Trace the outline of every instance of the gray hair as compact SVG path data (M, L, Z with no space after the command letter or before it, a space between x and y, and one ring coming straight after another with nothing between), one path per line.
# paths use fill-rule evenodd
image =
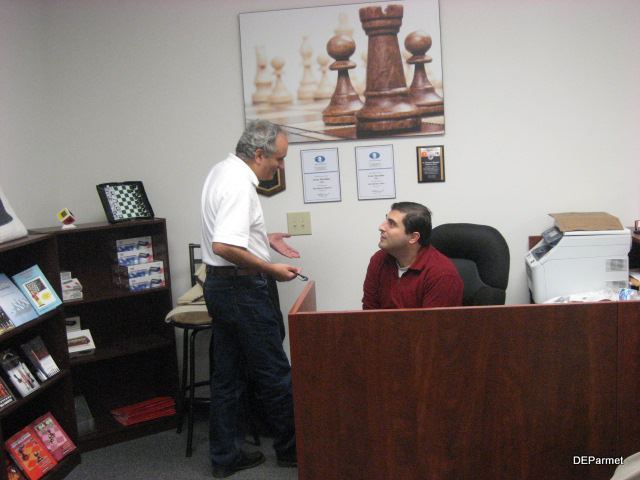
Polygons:
M280 133L285 134L281 127L265 120L252 120L247 124L245 129L236 146L236 155L244 160L252 160L255 156L256 149L262 149L266 155L273 155L276 150L275 144L276 138Z

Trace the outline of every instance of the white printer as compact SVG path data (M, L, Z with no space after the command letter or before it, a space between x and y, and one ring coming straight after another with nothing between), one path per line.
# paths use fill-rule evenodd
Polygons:
M628 287L628 255L631 245L631 235L629 229L588 231L568 231L563 233L555 226L543 232L543 239L528 252L525 258L528 281L528 285L535 303L542 303L554 297L600 290L608 288L616 289Z

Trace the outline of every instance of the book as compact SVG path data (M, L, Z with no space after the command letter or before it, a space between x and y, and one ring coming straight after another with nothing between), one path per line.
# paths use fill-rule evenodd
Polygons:
M6 458L6 466L7 480L26 480L24 476L16 465L8 458Z
M38 265L33 266L13 276L12 279L29 301L39 315L52 310L59 306L62 302Z
M22 429L12 436L5 442L5 446L14 461L20 468L26 477L30 480L37 480L41 478L57 464L57 462L30 426L27 426Z
M16 353L9 349L0 353L0 366L4 371L18 393L23 397L28 395L40 387L39 383L28 368L27 366Z
M83 355L93 354L95 351L95 345L90 330L86 329L77 331L67 332L67 340L70 357L75 357Z
M52 377L60 371L57 365L47 349L40 336L37 336L21 345L21 348L27 359L30 363L39 379L42 381L46 381L47 379Z
M126 426L166 416L170 416L176 414L175 405L175 401L172 397L162 396L111 410L111 413L118 422Z
M0 308L5 316L6 315L13 325L17 327L25 323L38 317L37 313L24 295L12 281L8 278L6 274L0 273Z
M75 450L76 446L64 430L53 416L51 412L48 412L43 415L32 422L30 425L38 436L47 449L58 462L71 452Z
M5 382L0 377L0 411L5 407L16 401L15 397Z
M15 328L15 326L9 317L0 306L0 335L14 328Z

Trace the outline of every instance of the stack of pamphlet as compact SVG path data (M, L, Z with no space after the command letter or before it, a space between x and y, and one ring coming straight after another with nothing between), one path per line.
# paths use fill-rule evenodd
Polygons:
M63 301L80 300L83 298L82 286L78 279L72 277L71 272L66 271L62 271L60 274L61 282L61 286Z

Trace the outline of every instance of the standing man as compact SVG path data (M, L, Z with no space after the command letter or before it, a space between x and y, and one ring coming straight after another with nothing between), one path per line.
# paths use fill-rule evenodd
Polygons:
M383 223L378 227L380 232L379 250L371 257L364 284L363 309L387 309L461 306L463 296L463 282L456 268L450 260L430 244L431 228L431 213L427 207L413 202L399 202L393 204Z
M201 199L202 219L202 257L208 268L204 291L207 308L213 319L210 351L211 375L210 449L214 478L224 478L244 469L255 467L266 460L261 452L243 452L236 443L240 396L244 388L244 374L254 385L257 399L264 406L265 418L275 433L274 447L279 466L296 466L296 454L290 365L283 348L279 324L281 314L268 287L269 276L278 281L291 281L301 269L288 264L271 262L269 247L290 258L299 257L299 253L284 242L285 233L267 235L261 205L256 191L259 181L272 179L277 170L283 168L289 141L281 128L267 121L255 120L248 124L236 147L236 152L214 166L205 180Z

